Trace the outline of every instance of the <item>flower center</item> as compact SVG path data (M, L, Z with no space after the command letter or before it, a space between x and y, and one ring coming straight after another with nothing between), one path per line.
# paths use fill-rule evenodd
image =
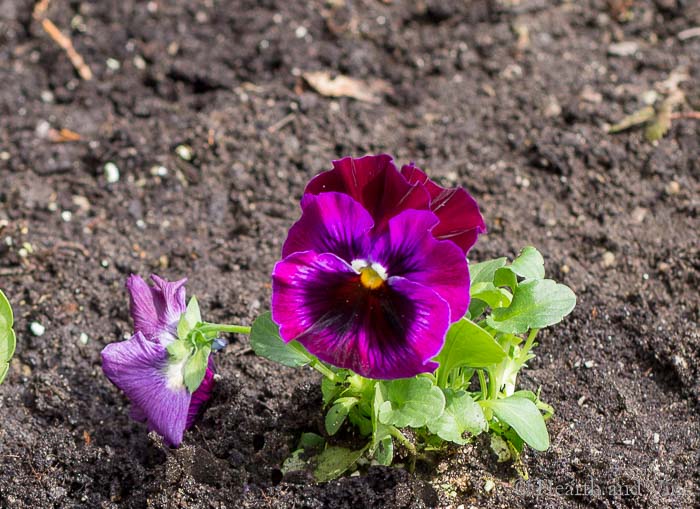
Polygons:
M384 284L384 280L377 271L370 267L365 267L360 270L360 280L363 285L367 288L373 290L380 288Z
M387 278L387 274L386 269L377 263L370 264L364 260L355 260L352 262L352 266L359 274L361 283L366 289L375 290L382 287Z

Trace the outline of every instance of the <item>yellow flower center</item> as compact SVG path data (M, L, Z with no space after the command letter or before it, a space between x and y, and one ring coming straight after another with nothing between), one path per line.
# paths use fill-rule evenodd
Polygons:
M381 287L384 283L384 279L375 269L370 266L367 266L360 269L360 280L363 286L371 290L375 290Z

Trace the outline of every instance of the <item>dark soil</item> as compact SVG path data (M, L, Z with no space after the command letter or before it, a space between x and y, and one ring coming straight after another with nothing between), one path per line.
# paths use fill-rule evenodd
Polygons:
M52 0L46 15L70 38L95 75L83 82L64 53L32 17L32 0L0 0L0 284L17 309L18 350L0 394L0 506L9 508L286 507L692 507L700 502L700 339L698 331L700 268L699 240L700 121L678 119L658 145L646 142L640 130L610 136L604 128L643 106L642 98L685 67L683 111L700 110L700 36L681 40L676 34L700 24L700 6L690 0L549 2L538 0L388 0L108 1ZM521 380L526 388L543 387L542 397L555 407L549 452L524 454L530 481L520 481L513 465L498 463L485 442L450 451L411 475L404 470L374 467L361 475L317 486L299 474L283 479L279 468L302 432L322 430L317 373L283 368L252 356L246 338L237 337L217 361L221 378L207 413L178 450L168 450L128 417L127 401L101 374L99 353L106 344L129 334L131 326L123 283L129 273L189 276L188 293L197 295L209 320L248 323L269 305L270 276L306 181L341 156L391 152L402 163L412 160L446 185L464 184L480 202L490 230L471 254L474 261L516 252L529 242L545 253L548 272L575 289L580 302L571 317L542 337L537 357ZM381 78L392 85L379 104L323 97L309 88L298 75L311 70L328 70L366 80ZM608 53L609 46L621 40L638 43L638 51L623 57ZM81 134L80 142L53 143L54 131L65 128ZM102 167L111 160L120 168L121 180L108 184ZM174 149L189 144L195 157L185 162ZM28 332L34 320L47 328L41 337Z

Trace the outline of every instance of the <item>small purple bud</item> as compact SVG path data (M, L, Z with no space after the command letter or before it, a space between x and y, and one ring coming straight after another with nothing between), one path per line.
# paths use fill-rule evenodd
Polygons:
M228 344L228 340L224 338L217 338L213 341L212 346L212 351L219 351L226 347Z

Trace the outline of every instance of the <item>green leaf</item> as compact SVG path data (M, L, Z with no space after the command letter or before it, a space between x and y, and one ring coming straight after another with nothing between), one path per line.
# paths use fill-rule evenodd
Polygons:
M314 360L314 356L307 352L302 345L295 341L285 343L279 335L279 327L271 320L271 313L267 312L259 316L255 321L252 326L250 337L251 346L257 355L290 367L301 367L306 365Z
M512 294L507 290L503 288L497 288L493 283L487 282L489 283L478 283L471 288L471 298L478 299L484 302L493 309L510 306L512 298Z
M494 276L493 284L497 287L508 287L514 291L518 288L518 283L516 273L509 267L502 267L497 270Z
M0 361L8 361L14 352L15 338L12 328L14 323L13 312L10 303L2 291L0 291Z
M201 321L201 315L197 299L193 296L188 303L185 312L181 314L177 327L177 334L179 339L186 339L188 335Z
M212 350L208 347L205 346L200 348L190 357L185 366L184 373L184 382L189 392L194 393L201 383L206 373L209 355Z
M192 350L192 346L187 342L183 340L177 340L168 344L166 348L172 361L176 362L181 360L189 356Z
M380 440L377 447L374 457L380 465L386 466L390 466L393 460L394 450L393 444L393 440L391 436L387 436Z
M318 463L314 473L315 478L317 482L326 482L337 478L349 469L361 457L365 450L363 449L354 451L349 449L335 446L330 446L323 451L318 457Z
M303 449L307 454L313 453L316 449L317 450L321 448L325 445L325 439L321 436L315 433L310 432L306 432L301 435L299 443L299 448Z
M379 421L384 424L391 425L399 428L409 426L416 428L424 427L428 421L442 414L445 404L445 397L439 387L434 386L431 380L425 377L401 379L384 382L387 390L386 399L379 408Z
M524 441L534 449L540 451L545 451L549 446L549 437L543 417L535 404L529 398L514 395L507 398L495 400L484 400L479 403L484 406L491 409L499 420L509 425L518 435Z
M437 434L442 439L462 445L468 441L462 437L464 432L468 432L473 435L477 435L486 430L488 426L480 405L473 400L469 394L463 391L454 391L450 389L445 389L444 392L446 402L444 411L440 417L428 423L428 427L431 433Z
M576 296L568 287L562 284L558 284L550 279L526 281L516 289L512 303L508 308L493 309L493 314L487 318L488 325L502 332L514 334L524 333L532 328L540 329L557 323L572 311L576 303Z
M531 246L528 246L523 249L511 265L510 269L525 280L536 279L543 279L545 275L544 260L542 256L537 249Z
M469 319L475 319L481 316L488 307L487 303L476 298L472 298L470 304L468 312L465 317Z
M284 475L285 475L291 472L302 471L306 470L307 465L307 461L301 457L306 452L302 449L298 449L293 451L290 456L285 459L280 469Z
M393 459L393 442L388 426L380 422L379 415L380 409L385 400L385 394L387 390L384 384L380 382L375 384L374 391L374 396L372 404L372 417L371 421L372 427L372 440L370 444L369 455L375 457L379 463L386 466L390 465Z
M16 338L14 330L12 329L14 322L13 312L10 303L2 291L0 291L0 384L3 382L9 369L9 362L15 351L16 345Z
M334 404L327 413L325 419L325 426L326 430L330 436L335 435L345 421L350 411L359 401L359 399L352 397L346 397L344 398L340 398L334 402Z
M483 368L498 364L506 357L506 353L497 341L485 330L470 320L464 318L452 325L448 331L443 348L435 359L440 365L437 372L438 385L444 388L450 372L456 368L461 367Z
M472 286L479 283L492 283L493 281L496 270L502 267L506 264L507 259L504 257L469 265L470 280Z
M330 379L326 377L323 377L321 383L321 388L323 403L324 406L328 405L336 396L338 396L343 389L343 386Z

